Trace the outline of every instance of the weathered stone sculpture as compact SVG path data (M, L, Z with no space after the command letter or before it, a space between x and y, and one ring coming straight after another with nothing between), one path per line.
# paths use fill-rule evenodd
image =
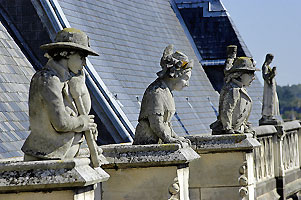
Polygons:
M172 93L173 89L179 91L188 85L191 74L191 70L193 66L193 60L188 60L188 57L184 54L178 51L173 53L173 46L171 44L165 48L160 64L163 70L157 73L158 77L154 82L149 85L144 94L141 105L141 108L135 135L134 144L158 144L160 139L164 143L178 143L183 146L186 143L190 144L190 141L182 137L178 137L176 133L173 130L171 124L171 119L175 112L175 105Z
M261 125L268 124L276 124L280 123L280 120L276 118L278 117L279 118L280 117L279 106L278 98L276 90L276 83L275 79L276 73L276 67L271 68L270 65L274 57L272 54L267 54L266 57L265 61L262 67L262 74L264 81L263 106L262 104L262 117L259 121L260 126Z
M43 69L35 73L31 81L29 97L29 110L30 128L31 132L23 145L22 150L25 154L24 161L35 160L74 158L79 151L80 146L83 141L83 131L90 131L97 133L93 115L88 115L91 107L91 100L85 82L85 78L83 68L87 56L92 55L97 56L98 54L89 47L89 39L86 34L79 30L72 28L65 28L57 34L56 38L54 43L46 44L41 46L42 49L47 50L49 61Z
M239 57L235 59L232 68L228 72L225 82L226 82L222 89L220 94L219 107L219 114L216 121L210 125L213 135L243 133L252 133L253 131L250 126L250 123L248 123L248 118L250 114L252 106L252 101L245 87L250 85L253 80L255 76L254 72L260 69L255 68L254 64L252 59L247 57Z
M224 72L225 76L229 75L228 74L228 71L232 68L234 60L235 60L237 53L237 46L235 45L230 45L228 46L227 47L227 58L226 60Z

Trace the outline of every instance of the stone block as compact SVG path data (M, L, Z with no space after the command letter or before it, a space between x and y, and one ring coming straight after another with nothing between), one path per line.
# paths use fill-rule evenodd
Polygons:
M40 199L47 200L51 200L55 199L62 200L94 200L94 192L93 185L92 187L88 187L81 189L69 190L57 191L37 192L22 192L16 193L0 194L0 199L11 200L42 200Z
M48 200L58 199L65 200L73 200L74 192L71 190L67 190L63 191L55 191L44 193L46 192L28 192L14 193L4 194L0 194L0 199L11 200L41 200L39 199Z
M201 154L201 159L195 160L190 163L190 174L189 183L190 187L203 187L224 186L238 186L238 179L240 175L239 171L240 167L244 164L244 152L229 152L227 153Z
M74 200L94 200L94 184L105 181L109 178L109 175L99 167L95 168L90 167L90 158L76 158L68 160L51 160L35 161L25 162L14 158L12 159L5 159L0 160L0 199L13 200L36 200L41 199L46 200L51 199Z
M190 200L201 200L200 192L200 188L189 188L189 196Z
M106 172L110 174L110 180L102 184L102 188L103 194L102 198L108 200L125 199L138 200L145 199L143 200L165 199L169 198L168 188L174 181L177 176L177 167L173 166L168 167L158 167L138 168L118 169L117 171L114 169L106 169Z
M201 188L201 200L238 200L242 199L239 194L239 191L240 187L220 187L216 188Z
M134 145L122 145L108 145L102 146L103 154L109 162L109 164L102 165L110 175L110 181L102 183L102 198L107 200L124 199L138 200L139 199L149 200L158 199L169 199L173 196L183 200L189 199L188 183L189 173L188 163L193 160L200 157L190 147L182 148L178 144Z

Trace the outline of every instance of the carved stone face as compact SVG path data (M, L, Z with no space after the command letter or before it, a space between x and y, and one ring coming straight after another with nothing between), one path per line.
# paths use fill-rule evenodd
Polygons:
M252 73L244 73L241 77L241 81L244 86L250 86L251 82L255 79L255 75L254 72L250 72Z
M189 80L191 76L191 71L189 71L180 76L176 78L175 78L174 82L174 86L173 89L177 91L181 91L184 87L188 87L189 85Z
M76 74L80 73L79 72L79 70L82 70L83 66L86 65L86 56L82 55L81 54L81 53L76 52L78 53L71 54L68 59L68 66L69 70Z

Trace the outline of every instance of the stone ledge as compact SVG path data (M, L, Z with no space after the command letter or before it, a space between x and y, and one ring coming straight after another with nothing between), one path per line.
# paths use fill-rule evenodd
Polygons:
M254 138L253 138L251 134L234 134L230 135L218 135L190 136L185 137L189 139L192 141L193 149L200 153L222 152L231 151L249 151L254 149L255 148L260 146L260 143Z
M262 136L273 135L278 133L276 132L278 132L276 127L279 126L279 127L283 126L283 130L287 132L300 129L301 128L300 121L298 120L293 120L295 121L291 121L285 122L280 125L264 125L257 127L254 128L255 131L257 136L261 137Z
M103 153L107 160L108 160L109 164L104 164L102 168L122 168L145 167L155 167L171 165L178 165L185 164L200 157L191 147L181 148L179 144L159 144L143 145L115 144L113 145L105 145L101 146Z
M257 136L263 136L277 134L277 128L276 130L275 126L271 125L261 125L263 126L254 127L254 129L256 133Z
M285 131L289 131L299 129L301 128L300 121L298 120L293 120L295 121L291 121L283 123L283 126Z
M0 193L27 191L56 190L60 190L63 188L70 188L81 187L86 186L105 181L110 177L104 170L99 167L94 169L90 165L89 167L90 161L88 158L76 158L71 160L56 160L34 161L27 162L10 160L0 160Z

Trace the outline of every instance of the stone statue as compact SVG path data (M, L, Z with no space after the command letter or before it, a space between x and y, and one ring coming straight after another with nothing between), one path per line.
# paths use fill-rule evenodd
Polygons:
M262 104L262 117L259 121L260 126L261 125L268 124L276 124L280 123L279 117L280 119L279 105L278 98L276 90L276 83L275 79L276 73L276 67L271 68L270 65L274 57L272 54L267 54L266 57L265 61L262 67L262 74L264 81L263 106Z
M96 134L97 133L93 115L88 115L91 107L91 102L88 90L85 84L85 77L83 69L88 55L98 56L98 54L89 47L89 39L86 34L79 30L72 28L66 28L58 32L54 43L46 44L41 46L42 49L47 50L47 54L45 54L49 59L45 67L35 73L31 80L29 96L29 116L31 133L26 140L22 148L25 161L36 160L74 158L79 151L80 146L83 141L83 131L91 131Z
M228 46L227 47L227 58L226 60L224 72L225 76L229 75L228 74L228 71L232 68L234 60L235 60L237 53L237 46L235 45L230 45Z
M220 93L219 108L219 114L216 121L210 125L213 135L228 134L233 134L252 133L253 131L248 120L251 111L252 105L252 101L250 97L247 92L246 87L250 85L255 78L255 71L260 70L256 68L252 59L248 57L239 57L235 59L232 68L228 72L225 82L226 82L222 89Z
M189 60L185 54L177 51L173 53L173 45L168 45L164 51L160 63L162 70L157 73L158 77L155 81L148 86L143 96L139 118L139 122L136 128L135 137L133 144L141 145L148 144L158 144L159 142L168 143L178 143L182 145L190 144L190 140L178 136L173 130L171 123L171 119L175 112L175 105L172 91L174 90L179 91L188 86L191 75L191 70L193 66L193 60Z

